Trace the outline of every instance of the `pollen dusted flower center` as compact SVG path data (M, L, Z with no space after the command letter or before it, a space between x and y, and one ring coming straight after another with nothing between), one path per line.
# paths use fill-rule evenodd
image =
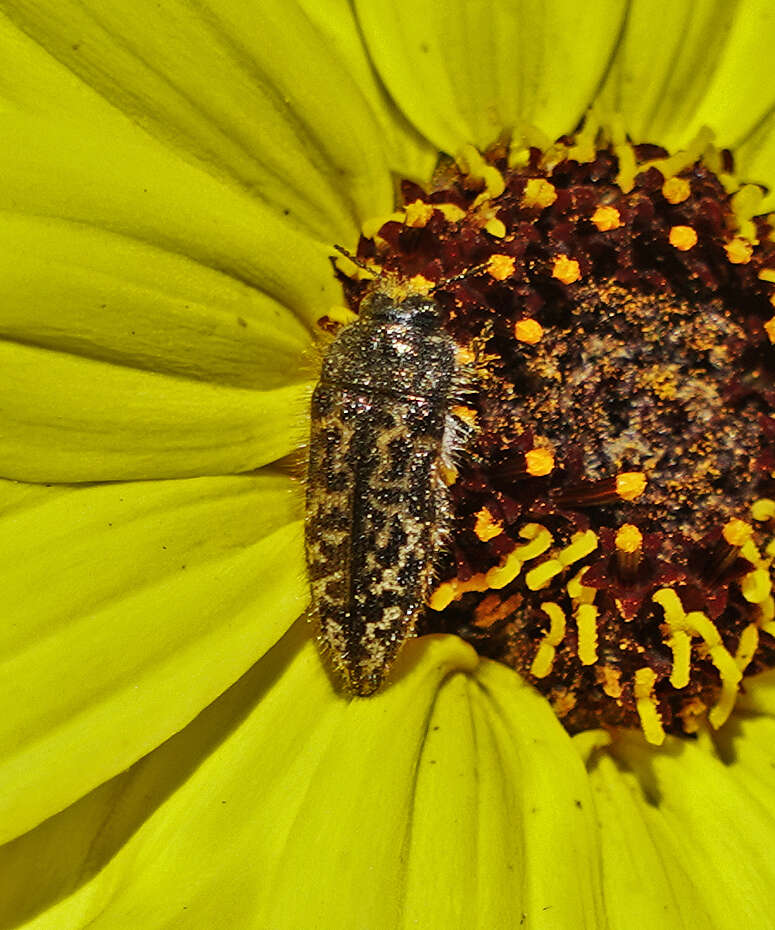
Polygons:
M454 632L471 642L481 654L510 665L546 694L569 732L600 726L641 726L650 741L660 743L666 732L693 733L705 717L718 728L732 711L744 675L775 665L775 613L770 574L775 526L773 371L775 248L771 221L754 215L759 189L734 181L730 154L707 145L673 156L655 146L592 146L588 140L564 138L547 150L511 151L507 145L441 162L428 189L404 182L404 209L359 246L359 257L401 280L439 282L470 272L435 291L448 329L476 374L452 411L468 430L468 441L444 480L450 486L453 525L419 633ZM356 312L369 282L344 279L350 304Z

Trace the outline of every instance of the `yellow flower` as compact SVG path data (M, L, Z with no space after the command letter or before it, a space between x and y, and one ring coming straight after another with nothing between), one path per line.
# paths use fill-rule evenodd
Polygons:
M595 100L635 139L680 149L707 124L735 153L742 178L774 184L775 153L769 55L775 15L767 2L650 2L449 3L256 0L99 2L1 0L0 5L0 476L0 592L0 926L46 928L336 928L600 928L772 926L770 892L775 880L775 677L753 679L730 722L716 734L650 747L639 734L565 733L546 701L507 667L481 659L456 637L425 637L406 646L389 687L372 699L350 701L335 693L310 639L303 555L301 487L279 463L305 441L314 321L342 301L328 261L333 242L353 244L365 223L393 209L393 177L428 178L438 153L489 144L505 126L530 125L550 140L572 131Z

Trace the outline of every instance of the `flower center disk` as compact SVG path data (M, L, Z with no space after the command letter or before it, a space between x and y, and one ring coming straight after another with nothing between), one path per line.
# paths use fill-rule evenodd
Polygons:
M441 285L435 296L445 312L445 325L475 372L470 393L460 397L452 411L469 429L470 439L446 479L452 502L452 532L438 567L438 581L418 633L451 632L468 639L481 654L513 666L547 696L569 732L600 726L641 726L649 740L659 744L667 732L692 733L706 717L717 728L731 713L743 676L775 665L775 613L770 574L775 524L773 353L775 246L770 218L754 216L760 189L734 181L730 156L705 143L673 157L655 146L603 145L566 137L544 151L503 146L441 162L428 190L404 182L404 209L359 244L359 256L404 280L444 281L474 268L469 276ZM369 284L345 279L347 295L355 311Z

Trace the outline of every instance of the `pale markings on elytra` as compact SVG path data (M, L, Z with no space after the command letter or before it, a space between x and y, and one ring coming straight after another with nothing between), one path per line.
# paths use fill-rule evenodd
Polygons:
M437 302L425 296L396 301L379 291L363 301L359 319L340 332L325 354L320 380L313 395L307 498L306 544L313 605L321 647L352 693L369 695L379 688L424 607L448 517L447 493L439 477L441 461L447 462L459 433L449 413L460 380L454 339L442 329Z

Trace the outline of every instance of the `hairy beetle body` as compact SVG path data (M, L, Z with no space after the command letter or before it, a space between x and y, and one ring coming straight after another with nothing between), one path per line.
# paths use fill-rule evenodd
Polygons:
M306 548L313 604L321 645L353 694L368 695L377 690L423 610L446 520L446 489L439 470L451 440L450 406L456 383L456 343L441 327L436 302L426 297L412 297L397 303L377 293L357 321L342 331L329 347L313 397L307 497Z

